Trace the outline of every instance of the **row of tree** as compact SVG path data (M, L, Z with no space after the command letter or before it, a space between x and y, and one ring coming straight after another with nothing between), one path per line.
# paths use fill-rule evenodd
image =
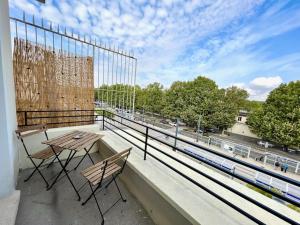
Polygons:
M174 82L170 88L166 89L159 83L153 83L144 88L137 86L135 88L135 108L143 111L157 113L163 116L171 118L179 118L190 126L196 126L200 116L201 121L201 125L207 128L213 128L226 129L234 124L236 115L238 114L239 109L246 107L249 102L247 101L248 95L247 91L234 86L226 89L219 88L213 80L200 76L193 80L185 82L179 81ZM125 86L120 85L104 86L95 91L95 98L100 101L117 103L116 107L126 108L131 105L130 98L125 90L132 90L132 87Z
M137 110L156 113L169 118L179 118L189 126L196 127L200 117L201 121L201 127L225 129L232 126L235 122L235 118L241 109L246 110L250 113L247 122L253 132L263 139L281 144L285 146L300 146L300 81L291 82L288 84L282 84L271 92L265 102L253 101L248 100L248 94L246 90L233 86L225 89L219 88L214 81L202 76L200 76L191 81L176 81L167 90L158 82L150 84L146 87L135 86L135 107ZM132 93L134 88L126 85L116 84L118 85L104 86L95 90L95 99L104 102L108 102L116 107L130 109L132 106L133 97Z

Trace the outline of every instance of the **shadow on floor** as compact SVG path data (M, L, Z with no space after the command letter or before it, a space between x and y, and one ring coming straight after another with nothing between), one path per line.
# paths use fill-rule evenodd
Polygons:
M96 225L101 224L101 219L94 199L91 199L85 206L81 206L81 202L77 201L77 197L75 192L66 177L62 179L50 190L46 192L45 184L39 175L35 174L28 182L24 183L24 179L31 173L32 169L28 169L20 172L18 182L17 189L21 191L21 198L16 223L16 225ZM122 192L127 197L127 202L120 201L111 209L105 215L105 225L152 225L154 224L149 216L135 197L128 192L120 180L117 180ZM119 197L117 190L115 185L111 185L108 189L103 190L97 194L97 198L103 211L110 207ZM70 172L70 177L77 188L81 186L84 182L83 178L80 174L81 170L91 165L91 163L87 157L77 170ZM42 171L48 179L56 175L61 168L59 164L56 163L49 168ZM83 202L90 193L90 190L87 185L80 193ZM80 157L72 160L67 168L73 168L80 159ZM93 152L92 157L95 161L100 161L99 155Z

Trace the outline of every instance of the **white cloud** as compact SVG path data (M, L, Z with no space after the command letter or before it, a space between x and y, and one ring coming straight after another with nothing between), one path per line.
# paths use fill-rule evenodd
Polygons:
M163 1L123 0L119 2L106 0L100 1L92 0L64 1L50 0L44 5L37 4L35 0L10 0L11 8L16 8L31 11L35 14L61 24L69 26L82 33L98 36L102 41L120 45L123 49L130 49L135 51L135 55L138 59L138 72L137 83L144 86L153 81L158 81L168 87L173 81L192 79L199 74L206 75L215 80L221 86L227 86L232 83L244 83L245 88L251 91L251 97L263 98L267 92L258 93L259 87L263 90L269 87L260 87L259 84L262 78L257 78L258 74L267 79L272 79L265 76L271 74L280 74L280 79L286 81L287 76L291 79L295 79L300 68L300 53L289 53L270 58L269 45L259 49L256 44L300 27L300 12L299 7L292 7L288 10L284 7L290 2L286 1L264 4L264 0L247 0L243 1L237 0L225 1L205 0L177 1L167 0ZM259 6L264 6L264 12L258 11ZM279 82L278 78L274 78L274 83Z
M283 81L281 77L279 76L270 76L268 77L257 77L252 80L248 83L242 83L244 82L238 83L234 83L229 86L236 86L244 89L247 90L250 96L250 99L264 101L267 97L270 91L279 86Z
M267 89L272 89L280 85L283 81L281 77L279 76L276 76L272 77L258 77L254 79L250 82L250 86L253 88L262 89L266 90Z

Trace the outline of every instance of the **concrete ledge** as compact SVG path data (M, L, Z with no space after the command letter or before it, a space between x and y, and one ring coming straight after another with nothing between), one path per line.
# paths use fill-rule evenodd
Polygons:
M131 155L128 160L128 166L122 178L130 191L137 197L156 224L205 224L209 225L214 224L228 224L232 225L239 224L253 224L255 223L198 187L149 156L145 162L143 159L143 152L137 148L134 147ZM151 153L173 166L180 171L186 174L216 193L251 214L265 223L275 225L275 224L282 225L287 223L268 213L260 208L225 189L176 162L152 149L148 148ZM150 143L156 146L181 160L215 178L256 200L285 215L292 218L296 221L300 221L300 214L279 203L260 194L212 170L153 141ZM105 158L113 152L118 152L131 145L123 139L109 131L100 132L105 135L100 144L100 154ZM121 133L127 138L143 147L143 144L132 138L128 135ZM139 136L136 132L135 135Z
M16 220L17 213L20 199L20 191L14 191L11 195L5 198L1 199L0 200L0 225L14 225Z

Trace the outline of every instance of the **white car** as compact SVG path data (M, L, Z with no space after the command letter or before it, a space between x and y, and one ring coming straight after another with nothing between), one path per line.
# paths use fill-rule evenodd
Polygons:
M262 147L268 148L269 147L274 147L274 145L266 141L263 141L261 140L256 143Z
M176 127L177 124L174 122L169 122L169 125Z
M233 147L227 144L224 144L223 148L225 149L223 150L232 151L233 151Z

